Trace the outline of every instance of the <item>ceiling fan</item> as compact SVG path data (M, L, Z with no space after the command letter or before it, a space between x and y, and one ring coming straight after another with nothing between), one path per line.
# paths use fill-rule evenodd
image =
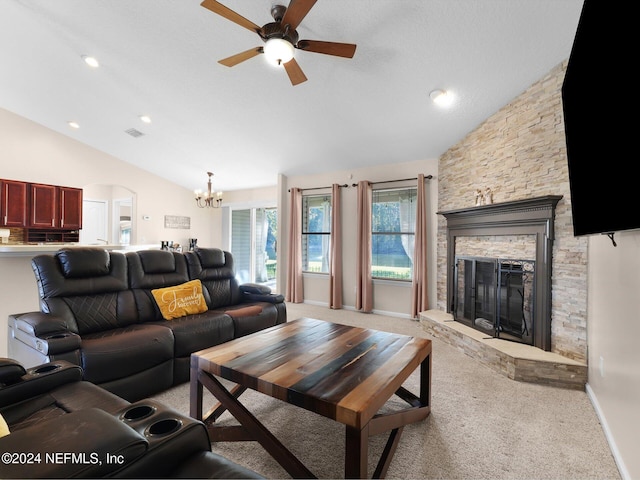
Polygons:
M266 24L261 27L257 25L215 0L204 0L200 5L213 12L241 26L258 34L265 44L234 55L218 61L223 65L231 67L260 54L265 54L268 60L277 65L283 65L293 86L308 80L294 57L294 49L348 58L352 58L356 49L356 45L352 44L312 40L298 40L298 34L296 29L314 5L317 0L291 0L288 7L280 5L274 5L271 9L271 14L275 21Z

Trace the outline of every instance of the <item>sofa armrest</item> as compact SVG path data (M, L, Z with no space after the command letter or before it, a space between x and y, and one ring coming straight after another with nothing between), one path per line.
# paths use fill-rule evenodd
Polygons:
M146 439L113 416L100 409L88 408L36 423L0 438L0 450L3 454L2 478L99 478L110 476L134 462L146 452L148 443Z
M33 336L42 336L55 332L68 331L67 323L62 319L54 315L41 312L29 312L25 313L10 315L10 320L14 325L14 327Z
M40 395L60 386L65 384L82 380L82 371L81 367L63 360L44 364L31 368L25 370L27 373L12 383L0 386L0 408L9 405Z
M265 294L247 293L243 293L240 298L242 303L257 302L266 302L274 304L284 303L284 296L280 294Z
M242 293L257 294L267 295L265 294L271 294L272 291L271 288L265 285L254 283L246 283L239 285L240 292Z
M49 357L53 355L59 355L79 349L81 344L81 337L75 333L67 329L67 325L63 320L56 316L39 312L31 312L27 313L10 315L9 324L13 330L12 336L18 341L35 350L44 357Z
M26 371L22 364L13 359L2 357L4 358L0 358L0 385L6 385L15 383L20 380L22 376L26 375Z

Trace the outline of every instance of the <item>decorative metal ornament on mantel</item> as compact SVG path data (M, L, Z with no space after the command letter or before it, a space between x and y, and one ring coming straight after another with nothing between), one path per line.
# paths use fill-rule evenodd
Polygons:
M202 191L198 190L194 191L195 196L195 200L199 208L217 208L221 207L223 199L223 191L215 192L212 188L212 178L214 174L211 172L207 172L209 178L207 184L207 191L203 193Z

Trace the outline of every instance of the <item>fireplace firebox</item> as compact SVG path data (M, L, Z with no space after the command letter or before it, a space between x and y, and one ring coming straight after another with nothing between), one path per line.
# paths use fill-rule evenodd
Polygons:
M535 327L535 261L463 256L456 256L455 260L453 310L454 318L458 321L495 337L533 345Z

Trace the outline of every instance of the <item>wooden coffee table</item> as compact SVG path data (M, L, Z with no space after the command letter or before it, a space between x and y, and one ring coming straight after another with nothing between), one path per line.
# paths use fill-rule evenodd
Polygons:
M192 354L191 359L190 416L206 422L212 442L257 440L293 478L316 478L238 399L241 393L249 388L332 419L346 425L345 460L345 478L365 478L367 474L369 436L391 431L373 477L383 479L397 447L404 426L424 419L430 412L431 340L349 326L308 318L301 318ZM420 366L420 390L417 396L401 386L403 382ZM388 413L377 413L394 393L407 403L407 407ZM203 415L203 386L207 388L220 402ZM220 426L215 421L227 409L238 421L240 425ZM216 377L227 379L237 385L230 389L225 388Z

